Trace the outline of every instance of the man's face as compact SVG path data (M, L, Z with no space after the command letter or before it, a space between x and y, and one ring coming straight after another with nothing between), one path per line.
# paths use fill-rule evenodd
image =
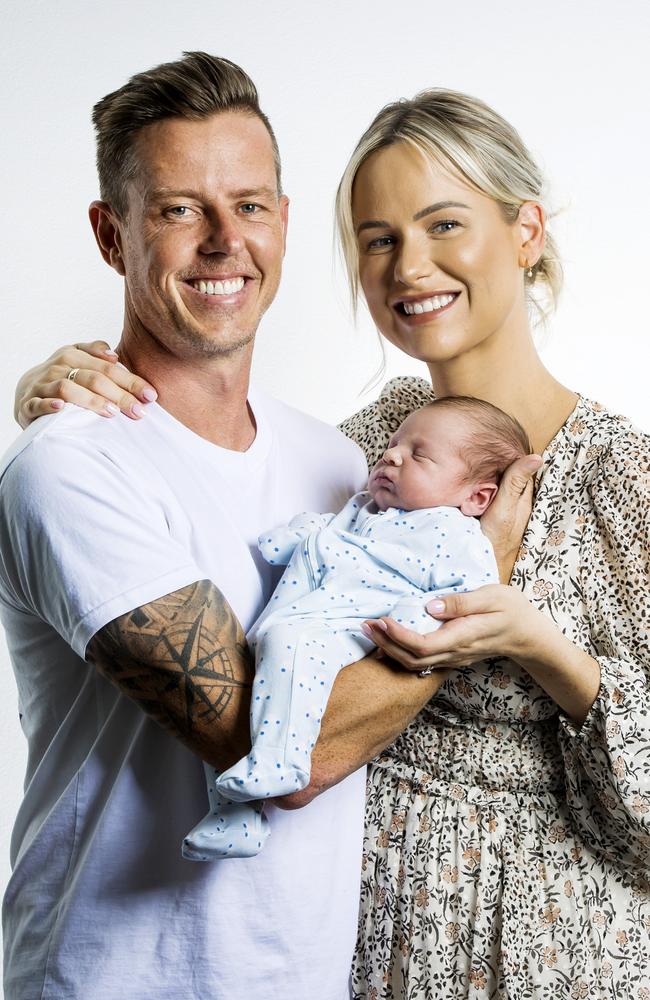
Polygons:
M126 280L127 324L144 329L177 357L228 355L252 342L260 319L277 292L285 246L288 200L278 194L272 143L264 124L255 116L239 112L225 112L199 122L174 117L145 127L136 138L138 172L128 189L128 215L118 223L121 264Z

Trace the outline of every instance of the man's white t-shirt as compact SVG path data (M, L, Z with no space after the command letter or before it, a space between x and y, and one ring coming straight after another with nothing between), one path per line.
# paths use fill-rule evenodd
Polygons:
M89 639L110 620L200 579L210 579L222 591L246 631L269 598L278 576L257 552L257 536L303 510L335 511L366 482L367 470L361 451L335 430L254 390L248 398L258 426L255 441L245 454L222 449L197 436L155 403L136 424L121 416L108 420L72 407L32 424L9 452L0 471L0 608L17 680L22 724L29 746L25 795L12 836L12 875L4 900L5 1000L293 1000L345 1000L357 917L365 775L358 772L299 811L268 810L272 834L258 857L200 864L181 859L181 839L207 810L202 762L152 721L82 658Z

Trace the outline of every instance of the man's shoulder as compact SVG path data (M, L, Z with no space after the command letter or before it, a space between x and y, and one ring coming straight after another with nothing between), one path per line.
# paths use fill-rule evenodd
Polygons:
M142 455L145 434L138 428L138 424L121 415L107 419L87 410L68 404L61 412L39 418L20 434L0 459L0 489L5 493L10 483L14 488L19 483L22 490L29 489L31 484L48 481L53 484L70 475L81 481L93 476L98 466L109 467L123 466L127 468L138 467L138 454Z
M255 386L255 393L261 402L280 441L289 443L295 447L303 446L311 450L316 446L337 451L342 455L348 455L352 458L358 458L361 454L359 447L342 433L338 428L275 397Z
M98 422L102 419L93 413L68 405L59 413L44 416L32 422L11 444L0 460L0 478L4 479L8 470L16 471L17 468L29 468L41 462L47 462L61 443L68 442L68 447L73 448L73 441L79 441L80 429L89 425L93 419Z

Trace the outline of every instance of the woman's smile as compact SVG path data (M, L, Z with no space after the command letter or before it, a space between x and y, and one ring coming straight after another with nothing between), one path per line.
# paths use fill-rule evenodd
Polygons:
M447 313L458 298L461 292L436 292L428 294L424 293L416 296L404 296L393 303L392 307L404 322L411 326L424 325L435 320L441 315Z

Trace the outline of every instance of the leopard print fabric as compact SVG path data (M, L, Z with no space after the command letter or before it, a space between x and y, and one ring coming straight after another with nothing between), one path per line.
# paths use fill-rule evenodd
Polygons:
M574 411L544 453L534 507L511 581L575 643L600 660L601 689L584 724L578 729L517 664L502 657L457 670L403 734L369 768L359 939L352 980L355 1000L454 1000L471 997L498 1000L559 1000L650 999L650 437L596 403L581 397ZM388 383L377 401L346 421L341 428L363 448L372 466L404 416L433 398L430 385L418 378L397 378Z

